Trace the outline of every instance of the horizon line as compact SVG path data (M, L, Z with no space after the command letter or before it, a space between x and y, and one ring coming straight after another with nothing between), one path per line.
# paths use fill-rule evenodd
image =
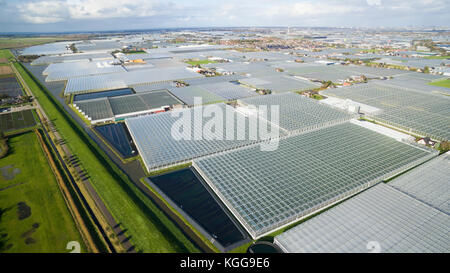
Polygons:
M360 26L213 26L209 27L203 26L195 26L193 27L168 27L146 28L136 28L113 30L85 30L63 31L20 31L4 32L0 32L0 36L2 35L21 34L61 34L84 33L91 33L114 32L119 33L123 32L136 31L148 31L169 30L178 29L182 30L197 29L237 29L242 28L246 29L253 28L320 28L341 29L366 29L370 30L385 29L393 29L402 30L412 29L425 30L429 29L436 30L437 27L439 31L450 31L450 26L394 26L390 27L386 26L376 26L372 27Z

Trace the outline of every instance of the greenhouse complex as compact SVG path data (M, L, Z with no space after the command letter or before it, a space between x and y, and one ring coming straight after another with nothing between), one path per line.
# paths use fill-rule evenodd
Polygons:
M323 94L356 101L382 109L382 111L369 116L377 121L403 129L421 136L428 136L435 139L444 140L450 139L450 97L432 94L426 94L419 92L412 88L398 87L382 83L368 83L368 84L349 87L331 91L324 91Z
M399 253L422 252L448 252L448 227L450 223L450 216L446 213L438 210L388 185L381 183L355 197L292 229L276 237L274 242L286 252L296 253L303 252L365 252L369 250L375 252Z
M113 34L39 45L11 51L14 55L14 76L8 75L0 82L5 94L20 98L2 98L6 106L1 111L20 111L8 104L17 100L30 99L21 105L43 122L32 127L55 148L50 158L61 161L60 169L72 175L67 181L87 200L80 207L90 207L85 219L100 219L89 230L101 230L99 237L116 252L241 252L271 245L278 251L293 253L304 252L450 252L450 89L448 85L449 57L440 53L430 55L403 45L419 41L412 39L398 45L402 50L384 47L396 39L387 36L373 51L364 47L372 39L347 41L351 36L311 35L292 38L284 31L267 30L245 30L156 31L147 33ZM10 128L16 120L8 117L21 115L2 114L2 127Z
M250 147L211 156L193 161L193 165L221 199L240 221L253 238L257 238L328 206L416 165L436 155L437 153L405 144L349 123L337 125L293 136L280 140L279 147L268 156L257 147Z

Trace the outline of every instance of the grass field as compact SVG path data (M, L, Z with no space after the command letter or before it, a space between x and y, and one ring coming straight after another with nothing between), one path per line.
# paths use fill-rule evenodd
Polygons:
M93 141L74 120L70 118L59 103L30 76L21 64L13 63L16 67L49 117L56 126L70 148L77 156L89 175L93 185L112 214L125 230L131 241L136 247L138 251L149 252L198 252L198 250L191 242L167 216L131 182Z
M5 38L7 37L4 37L0 38L0 49L11 49L24 47L42 44L54 42L58 41L67 40L67 38L59 37L11 37Z
M450 88L450 79L448 78L443 80L442 80L429 83L431 85L442 87Z
M69 252L66 248L68 241L78 241L82 247L81 252L85 251L82 239L77 229L74 221L67 207L59 189L55 178L49 166L36 135L33 131L12 137L8 141L10 148L9 154L0 160L1 171L0 179L0 252ZM27 218L27 206L32 210Z
M124 53L129 55L132 54L145 54L148 52L141 50L137 50L139 51L124 51Z
M186 63L193 66L198 65L213 63L218 63L215 61L211 61L213 60L204 59L206 60L191 61L187 61L184 63Z
M10 51L11 50L0 49L0 59L2 59L2 62L5 63L5 60L3 59L9 60L13 60L14 58L14 57ZM1 41L1 37L0 39Z
M423 58L427 59L450 59L450 55L445 55L447 56L429 56Z

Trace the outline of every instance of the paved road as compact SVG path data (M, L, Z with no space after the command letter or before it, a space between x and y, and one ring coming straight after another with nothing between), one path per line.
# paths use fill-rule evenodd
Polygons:
M27 110L35 109L36 107L33 105L24 105L20 106L11 106L9 111L1 112L0 111L0 115L3 114L7 114L9 113L22 111Z

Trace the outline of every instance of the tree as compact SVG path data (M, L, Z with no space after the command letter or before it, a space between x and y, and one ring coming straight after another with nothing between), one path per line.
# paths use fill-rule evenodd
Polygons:
M331 86L333 85L332 81L325 81L324 83L323 81L322 88L322 89L326 89Z

